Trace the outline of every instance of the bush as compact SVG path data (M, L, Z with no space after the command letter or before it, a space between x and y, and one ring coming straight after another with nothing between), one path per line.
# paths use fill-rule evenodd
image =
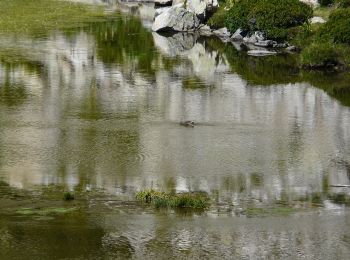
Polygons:
M288 29L302 24L312 17L313 11L310 6L297 0L241 0L228 11L228 17L226 21L226 24L230 31L234 31L240 28L255 31L257 30L262 31L266 34L268 38L277 39L285 39L288 33Z
M248 17L251 11L259 0L241 0L239 1L233 5L233 7L229 9L227 16L226 22L226 26L231 32L235 32L236 30L240 28L244 29L248 29L250 28L249 24Z
M350 44L350 9L338 9L331 13L330 18L329 16L329 21L323 25L320 29L319 34L319 39L322 40L327 41L327 40L331 41L335 43L341 43Z
M322 6L329 6L333 4L334 4L334 0L318 0L318 1L321 7Z
M301 54L301 63L303 67L310 68L316 68L314 69L323 68L332 68L340 63L339 59L340 57L338 52L334 46L332 44L328 43L313 43L302 51Z
M337 0L336 3L337 3L339 7L343 8L347 8L350 7L350 0Z

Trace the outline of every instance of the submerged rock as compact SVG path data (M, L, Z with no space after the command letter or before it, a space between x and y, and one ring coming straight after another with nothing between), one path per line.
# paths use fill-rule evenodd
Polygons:
M172 7L157 15L152 26L152 30L157 32L174 31L193 31L198 28L200 23L198 19L195 14L181 7Z
M194 121L182 121L184 122L180 122L180 125L188 127L194 127L195 125Z

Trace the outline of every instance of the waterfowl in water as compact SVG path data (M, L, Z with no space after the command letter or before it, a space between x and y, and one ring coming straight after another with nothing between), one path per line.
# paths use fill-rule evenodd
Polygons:
M181 124L180 125L188 127L194 127L195 125L194 121L183 121L179 123Z

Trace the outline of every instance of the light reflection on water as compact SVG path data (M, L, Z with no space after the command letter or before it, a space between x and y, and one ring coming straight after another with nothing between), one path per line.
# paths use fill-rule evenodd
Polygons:
M6 200L21 190L56 195L67 189L74 190L84 198L90 189L102 191L101 197L106 203L86 199L86 210L65 219L61 218L46 221L42 228L40 221L30 218L17 225L8 215L0 216L0 248L6 248L4 257L20 257L21 252L12 251L11 246L24 245L23 253L39 258L45 253L29 246L35 242L43 250L50 251L53 258L70 257L92 258L125 257L229 258L233 255L242 258L283 258L296 256L310 258L341 258L349 253L348 213L343 204L349 200L347 188L330 188L331 184L349 184L349 137L350 111L344 98L334 99L325 87L311 84L317 81L291 75L293 57L277 57L265 66L263 60L252 60L237 53L235 49L214 39L203 39L195 35L176 35L170 38L150 33L138 18L127 18L121 15L116 21L96 24L74 32L57 32L44 39L25 37L8 37L1 39L1 43L20 48L28 55L16 65L0 63L0 179L3 183L0 190L4 197L3 208L14 206ZM206 191L220 207L203 214L187 216L145 210L135 205L118 207L112 203L114 199L127 198L132 200L134 192L145 188L153 188L171 191ZM314 211L288 217L277 217L242 219L218 214L219 210L233 211L252 207L294 203L302 204L306 201L320 204L330 209L319 215ZM195 128L185 128L178 123L184 120L196 121ZM21 208L28 202L17 202Z

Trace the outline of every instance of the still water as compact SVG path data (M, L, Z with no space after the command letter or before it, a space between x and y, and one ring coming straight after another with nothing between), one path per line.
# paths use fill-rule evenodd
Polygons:
M165 37L150 31L154 8L149 5L118 6L119 12L114 19L67 31L57 31L41 36L0 36L0 48L16 47L23 54L15 65L0 63L0 259L288 259L347 259L350 252L350 189L331 187L337 184L350 185L350 108L349 75L328 75L299 71L294 55L259 58L247 56L242 47L213 38L203 38L197 35L179 34ZM136 191L150 188L167 191L204 191L212 198L212 205L207 212L156 210L135 202L134 195ZM63 191L74 191L76 199L70 202L62 202ZM193 128L181 126L179 122L192 119L197 125ZM107 5L108 11L114 10L115 5ZM58 209L72 210L61 214Z

